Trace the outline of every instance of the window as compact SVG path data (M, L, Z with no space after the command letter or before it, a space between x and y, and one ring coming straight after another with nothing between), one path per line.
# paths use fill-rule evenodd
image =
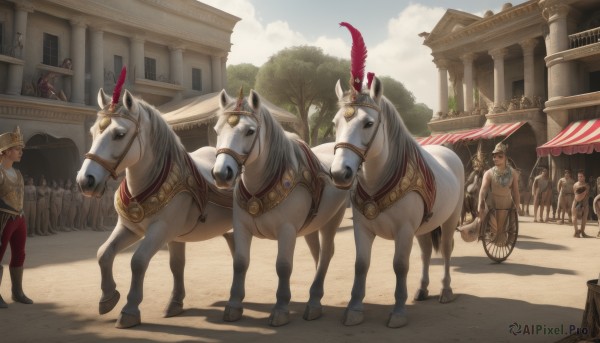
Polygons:
M156 60L152 58L145 57L145 79L152 80L156 80Z
M4 30L3 25L4 25L1 21L0 23L0 54L2 54L6 53L4 45L4 41L3 38L4 34Z
M600 71L589 72L589 92L595 92L600 91Z
M58 37L44 32L43 43L43 64L54 66L58 66Z
M512 97L515 98L515 97L519 99L524 95L524 80L518 80L512 82Z
M115 79L115 83L116 81L117 75L120 75L121 70L123 66L123 61L122 56L116 55L114 55L113 58L114 71Z
M198 91L202 91L202 70L197 68L192 68L192 89Z

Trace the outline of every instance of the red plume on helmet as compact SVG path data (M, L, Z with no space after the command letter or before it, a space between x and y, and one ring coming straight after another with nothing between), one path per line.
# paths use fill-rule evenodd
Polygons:
M111 105L110 104L111 109L117 108L116 107L119 101L121 91L125 81L126 75L126 66L123 66L116 84L113 93Z
M360 32L350 24L346 22L341 22L340 25L345 27L349 30L352 37L351 62L351 85L357 92L361 92L363 80L364 80L365 65L367 54L367 49L362 36Z

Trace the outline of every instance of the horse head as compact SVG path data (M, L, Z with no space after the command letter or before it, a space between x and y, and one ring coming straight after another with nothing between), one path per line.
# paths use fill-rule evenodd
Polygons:
M230 97L223 89L219 95L220 105L220 116L215 128L217 135L217 155L215 164L212 171L213 176L218 187L226 189L232 188L242 168L246 163L250 163L256 159L260 151L261 122L260 117L261 101L259 95L252 89L247 99L244 98L242 89L237 100Z
M353 89L344 94L338 79L335 89L340 107L333 120L336 134L336 142L334 150L334 159L330 170L332 179L335 185L340 188L350 188L361 165L370 157L370 153L376 155L380 153L383 149L385 135L379 133L383 129L381 108L380 104L383 94L383 86L380 80L375 77L372 82L369 93L359 92Z
M98 103L101 109L98 113L96 121L90 130L93 139L91 147L77 175L77 182L84 195L99 197L103 194L106 188L106 183L109 177L115 178L128 167L138 162L142 155L142 145L139 136L142 111L138 101L129 91L125 90L121 104L112 100L101 88L98 94ZM133 144L137 140L139 144Z

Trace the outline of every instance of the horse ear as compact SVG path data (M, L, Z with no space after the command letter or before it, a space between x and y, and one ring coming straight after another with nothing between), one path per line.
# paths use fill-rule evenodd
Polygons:
M258 111L259 107L260 109L261 102L260 97L257 92L256 92L252 89L250 92L249 97L248 95L249 102L254 111Z
M373 100L374 100L377 104L381 98L383 94L383 85L379 78L375 77L374 76L371 86L370 91L370 95Z
M102 88L100 88L97 98L98 104L102 109L106 107L111 101L111 98L107 95L106 94Z
M134 109L136 103L132 94L127 90L126 89L123 95L123 103L127 110L131 112L135 112Z
M224 89L220 92L219 97L219 101L221 110L222 109L226 108L232 101L231 97L228 95L225 89Z
M335 87L335 91L338 98L338 100L342 100L344 95L340 80L338 79Z

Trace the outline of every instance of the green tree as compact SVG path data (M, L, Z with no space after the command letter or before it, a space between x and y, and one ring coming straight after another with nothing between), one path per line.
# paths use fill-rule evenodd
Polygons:
M241 86L244 88L245 94L247 94L249 90L255 87L256 79L257 74L259 70L259 67L248 63L242 63L244 64L233 65L227 66L227 85L226 90L228 94L237 95Z
M415 96L409 91L408 91L402 83L388 76L378 77L382 82L384 90L384 94L392 103L396 108L410 132L415 135L428 134L429 132L427 124L432 117L433 111L423 104L415 104Z

